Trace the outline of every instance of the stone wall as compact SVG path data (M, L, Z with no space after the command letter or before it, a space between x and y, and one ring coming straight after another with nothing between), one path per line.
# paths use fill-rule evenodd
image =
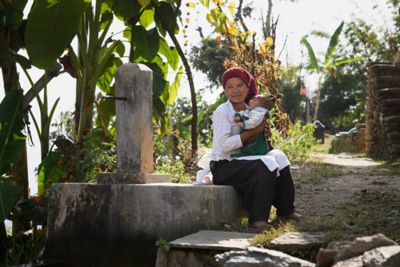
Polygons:
M394 160L400 158L400 68L390 64L371 64L368 69L368 81L366 105L366 151L368 156L388 160Z
M336 153L341 152L346 152L359 153L366 154L366 142L365 138L366 134L365 129L365 123L357 123L354 131L344 132L340 132L336 134L332 141L331 146L330 152Z

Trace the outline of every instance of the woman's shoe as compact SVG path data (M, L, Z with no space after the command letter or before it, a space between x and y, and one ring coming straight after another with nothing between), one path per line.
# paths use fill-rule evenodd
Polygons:
M259 233L263 232L264 231L269 230L274 227L273 226L264 221L257 221L248 225L249 227L254 229Z

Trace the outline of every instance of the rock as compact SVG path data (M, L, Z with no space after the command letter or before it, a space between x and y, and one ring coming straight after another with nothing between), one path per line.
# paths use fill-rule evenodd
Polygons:
M273 239L270 244L272 245L274 249L285 252L289 252L301 250L306 250L322 246L324 244L324 240L325 234L321 232L288 232L278 237Z
M320 249L317 255L317 267L328 267L332 265L336 267L336 263L355 257L360 256L365 252L372 249L384 246L388 246L397 245L397 243L382 234L375 234L377 235L361 237L357 238L352 241L344 241L334 242L330 243L326 249Z
M335 259L336 262L347 259L357 256L362 255L366 251L379 247L383 246L396 245L397 243L382 234L375 234L377 235L361 237L355 239L347 246L340 250Z
M289 255L282 252L268 249L264 249L255 247L249 247L244 251L234 251L226 252L221 254L217 254L215 257L218 263L222 263L226 267L253 267L257 266L262 267L302 267L315 266L315 264L295 257Z
M318 253L317 256L317 262L316 266L319 267L329 267L333 265L335 261L335 257L337 256L339 250L343 247L347 247L351 242L352 241L336 241L338 242L333 242L329 244L327 248L321 248Z
M359 257L355 257L342 261L340 261L333 265L332 267L364 267L362 260L362 256L357 256Z
M400 266L400 246L396 245L394 246L387 246L381 247L368 251L363 254L362 259L363 266L368 267L396 267Z

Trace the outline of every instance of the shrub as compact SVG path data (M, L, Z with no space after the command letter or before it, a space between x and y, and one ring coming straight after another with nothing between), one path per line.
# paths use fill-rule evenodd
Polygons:
M167 174L171 174L171 179L173 183L191 183L192 181L191 177L186 174L185 172L185 168L184 164L181 160L175 159L177 160L172 160L172 159L166 156L161 156L156 160L155 169L157 172Z
M305 161L308 157L308 154L313 146L319 143L319 141L313 137L314 127L312 124L301 125L300 123L297 123L288 129L286 137L282 137L280 133L276 128L272 128L272 140L275 148L282 150L286 154L290 161L297 162Z

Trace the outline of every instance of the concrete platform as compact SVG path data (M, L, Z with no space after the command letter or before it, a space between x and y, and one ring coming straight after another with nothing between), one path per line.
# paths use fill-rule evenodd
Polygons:
M44 255L44 259L64 262L66 266L116 266L120 267L129 266L155 266L157 249L156 241L162 239L170 241L186 235L194 233L202 229L209 229L219 226L223 223L233 222L241 213L240 201L232 186L204 186L181 184L164 183L156 184L72 184L54 184L51 189L49 197L49 207L47 237Z

